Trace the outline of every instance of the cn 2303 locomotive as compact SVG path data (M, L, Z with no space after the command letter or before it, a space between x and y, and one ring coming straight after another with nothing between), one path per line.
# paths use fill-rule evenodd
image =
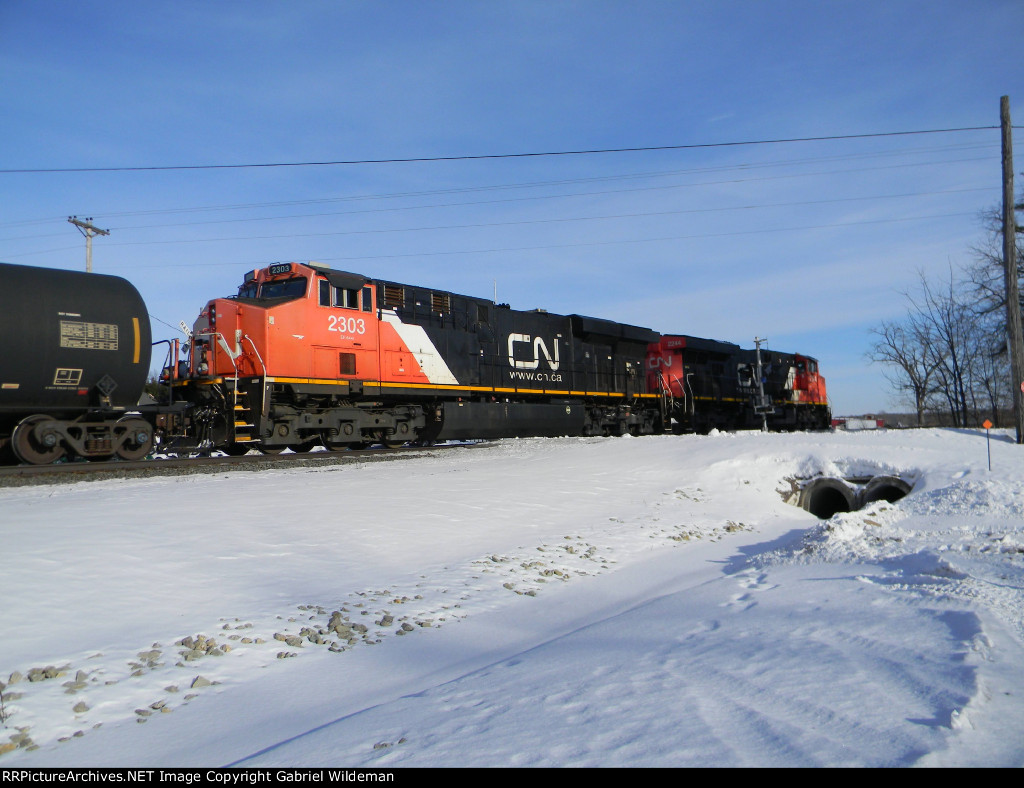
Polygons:
M165 451L220 450L237 455L255 447L267 453L324 446L331 449L477 438L632 435L768 426L772 429L824 429L830 421L824 380L812 358L679 335L661 335L649 329L586 316L515 310L489 300L367 277L311 263L281 263L247 273L236 295L209 301L185 340L168 340L158 402L138 403L149 367L150 339L145 307L136 290L122 278L0 265L8 289L0 297L0 333L7 346L33 350L0 356L0 453L27 463L53 462L63 456L138 458L147 455L158 442Z
M167 384L188 407L183 413L189 424L168 424L170 434L191 433L203 443L239 453L255 445L265 451L306 448L319 442L330 448L474 438L647 434L767 426L776 429L827 428L830 420L824 381L813 358L770 351L743 351L737 345L679 336L663 336L649 329L586 316L515 310L485 299L376 279L311 264L282 263L248 273L236 296L209 301L195 325L184 356L164 370Z
M307 264L283 263L249 273L236 296L211 300L195 323L185 359L170 365L165 376L176 396L190 404L183 414L194 423L170 425L170 432L192 432L202 440L230 452L242 452L254 444L269 452L321 443L330 448L457 439L532 436L650 434L661 429L660 394L646 390L646 353L659 336L650 330L589 317L514 310L483 299L415 287Z

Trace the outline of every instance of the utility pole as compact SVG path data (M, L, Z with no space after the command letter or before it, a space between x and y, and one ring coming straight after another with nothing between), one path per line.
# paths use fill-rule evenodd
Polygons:
M67 220L79 229L86 239L86 273L92 273L92 238L97 235L108 236L110 231L97 228L92 223L92 217L80 221L77 216L71 216Z
M766 338L755 337L756 359L756 371L758 390L758 394L754 409L756 413L760 414L762 418L762 431L767 433L767 415L774 414L775 410L770 401L765 397L764 388L763 372L760 352L761 344L767 342Z
M1016 225L1014 198L1012 144L1009 97L1002 95L1000 106L1002 137L1003 223L1003 248L1008 347L1010 358L1015 427L1017 444L1024 444L1024 333L1022 329L1017 264Z

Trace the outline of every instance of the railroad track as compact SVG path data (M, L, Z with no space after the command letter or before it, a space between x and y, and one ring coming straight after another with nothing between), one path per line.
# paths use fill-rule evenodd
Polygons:
M0 466L0 487L8 487L110 479L212 473L227 471L257 471L291 467L322 467L351 463L409 459L421 453L473 448L486 444L477 442L418 447L409 446L395 449L381 448L303 453L289 453L272 455L251 453L243 456L175 457L129 461L114 459L100 462L76 461L45 465Z

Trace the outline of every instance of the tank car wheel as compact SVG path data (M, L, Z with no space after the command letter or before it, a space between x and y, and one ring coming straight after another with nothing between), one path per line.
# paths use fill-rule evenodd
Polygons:
M124 460L133 461L140 460L150 453L153 447L153 429L147 422L139 418L131 417L126 417L118 420L117 424L125 428L130 436L115 451L116 456Z
M35 426L40 423L50 419L44 415L33 415L25 418L16 426L12 434L10 445L16 457L21 461L30 464L37 465L50 464L65 455L65 447L58 442L52 446L45 445L36 440L32 433Z
M244 443L231 443L217 448L229 456L244 456L252 447Z
M260 446L260 451L265 454L270 455L278 455L282 453L287 446Z

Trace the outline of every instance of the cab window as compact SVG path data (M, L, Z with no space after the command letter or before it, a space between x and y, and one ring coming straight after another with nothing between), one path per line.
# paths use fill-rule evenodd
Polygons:
M263 299L282 298L297 298L305 295L306 289L306 278L292 278L292 279L272 281L266 281L261 284L259 292L259 297Z
M333 305L336 307L351 309L358 309L358 289L354 289L334 287L334 301Z
M319 302L320 306L351 309L359 309L359 288L346 288L334 286L326 279L319 279Z

